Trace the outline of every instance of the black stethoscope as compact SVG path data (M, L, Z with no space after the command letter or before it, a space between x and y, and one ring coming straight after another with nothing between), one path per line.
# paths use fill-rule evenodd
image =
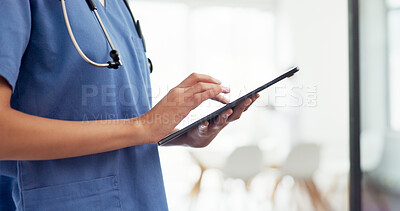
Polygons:
M61 0L62 8L63 13L67 29L74 46L78 52L81 57L88 63L94 66L99 67L106 67L114 69L118 69L122 64L118 52L115 48L111 40L97 11L97 7L93 0L86 0L87 3L91 11L93 11L96 17L111 48L110 56L113 60L106 63L98 63L93 61L86 56L79 46L72 31L67 12L66 7L65 0ZM137 32L139 36L142 40L145 53L146 51L146 47L143 35L141 29L139 21L135 21L135 19L129 6L127 0L124 0L124 2L129 11L135 26ZM151 73L153 71L153 67L152 63L150 59L148 59L149 68Z

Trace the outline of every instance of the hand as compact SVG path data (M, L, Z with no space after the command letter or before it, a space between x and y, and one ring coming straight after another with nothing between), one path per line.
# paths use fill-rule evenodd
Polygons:
M198 148L200 147L204 147L210 144L210 143L218 134L221 130L231 122L239 119L243 112L245 112L251 105L259 96L259 93L253 97L246 100L237 106L233 110L229 109L222 114L218 116L216 120L210 124L208 121L204 123L198 127L190 131L183 136L178 142L182 142L180 144ZM172 144L177 144L176 142Z
M147 130L149 139L145 142L149 144L155 143L173 131L176 126L189 114L189 112L198 106L204 101L208 99L212 99L226 104L226 103L230 102L219 93L229 93L229 88L221 86L221 82L218 80L206 75L193 73L177 86L170 90L168 94L151 110L139 118L144 128L145 133Z

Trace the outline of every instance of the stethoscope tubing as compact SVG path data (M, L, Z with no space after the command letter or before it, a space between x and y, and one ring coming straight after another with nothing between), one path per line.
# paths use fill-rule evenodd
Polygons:
M82 58L83 60L92 65L98 67L109 67L109 64L107 63L99 63L95 62L88 58L82 50L77 42L72 30L69 20L66 7L65 0L61 0L63 14L67 29L70 37L74 46L79 54ZM115 50L110 38L103 24L99 15L95 9L94 12L108 41L113 51L114 50Z

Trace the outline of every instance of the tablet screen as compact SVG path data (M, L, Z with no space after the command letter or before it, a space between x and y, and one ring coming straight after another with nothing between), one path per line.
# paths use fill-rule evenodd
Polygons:
M198 126L206 121L210 121L211 122L215 120L220 114L229 109L234 107L242 102L247 99L255 95L261 91L286 78L293 76L293 74L299 71L299 67L294 67L285 73L281 75L269 82L240 97L232 102L223 106L214 112L211 113L191 123L186 122L191 120L191 118L186 118L179 126L185 125L186 124L187 126L182 128L178 131L167 136L158 142L159 145L163 145L175 139L184 134L190 130Z

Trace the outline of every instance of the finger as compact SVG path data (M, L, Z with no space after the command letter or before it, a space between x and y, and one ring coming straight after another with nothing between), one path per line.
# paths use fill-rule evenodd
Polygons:
M204 101L208 99L214 98L222 92L222 88L218 87L215 87L215 88L193 95L194 100L193 98L195 104L198 105L199 105Z
M244 112L248 110L249 106L250 108L254 102L258 99L260 95L258 94L257 94L251 98L252 100L251 104L245 108Z
M202 74L194 73L191 74L191 75L181 82L178 86L179 87L183 88L192 86L197 83L200 82L204 82L217 84L221 84L221 81L210 76Z
M185 90L185 93L194 93L204 92L208 90L215 89L222 89L222 93L228 93L230 92L230 88L228 87L222 86L215 84L200 82L195 85ZM220 102L226 104L230 101L221 95L217 95L217 96L212 98L212 99Z
M228 109L228 110L224 112L220 115L217 118L212 124L209 128L211 128L211 130L219 131L225 127L228 123L228 121L227 121L230 115L232 115L233 111L232 109Z
M206 91L212 89L217 89L221 88L222 89L222 93L228 93L230 92L230 88L229 87L221 86L216 84L210 83L200 82L190 87L186 88L184 92L187 93L197 93Z
M224 104L228 104L230 102L229 99L228 99L220 94L215 97L210 99L223 103Z
M198 126L198 130L200 135L206 134L207 133L209 128L208 125L209 127L209 122L207 121Z
M233 114L228 118L228 122L229 122L239 119L242 113L243 113L247 106L248 107L252 102L251 98L247 99L238 105L233 109Z

